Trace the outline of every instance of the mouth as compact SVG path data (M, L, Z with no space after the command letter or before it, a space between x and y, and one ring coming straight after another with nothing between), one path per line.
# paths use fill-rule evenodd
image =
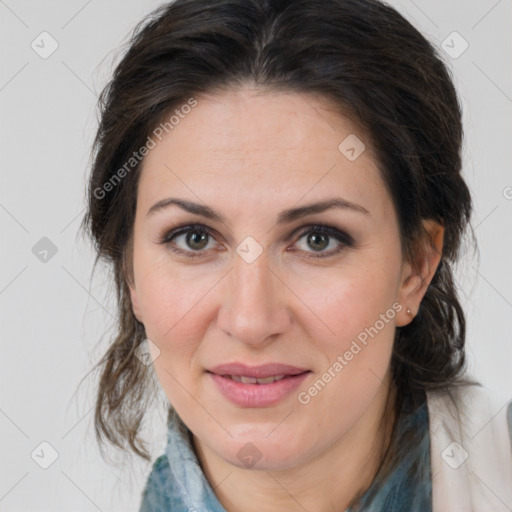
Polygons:
M312 371L307 369L278 363L273 363L257 366L249 366L238 363L230 363L215 367L207 371L222 396L239 407L266 407L277 404L292 393Z
M255 365L251 366L236 362L216 366L206 371L214 374L236 378L255 379L257 380L244 383L254 383L258 380L263 381L268 378L279 380L286 377L298 375L308 371L308 369L281 363L269 363L261 365Z
M285 375L279 375L271 376L263 378L259 378L241 375L222 375L222 377L231 379L238 382L245 384L258 384L260 385L265 384L269 384L276 381L289 377Z

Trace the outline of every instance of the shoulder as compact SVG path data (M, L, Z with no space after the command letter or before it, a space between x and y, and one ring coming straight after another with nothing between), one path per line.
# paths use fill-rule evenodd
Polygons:
M453 386L444 391L427 391L427 399L431 445L431 452L433 495L433 512L448 510L488 510L491 503L495 506L492 510L510 510L503 507L503 503L512 504L512 437L511 433L512 413L512 402L499 397L489 390L479 385L468 384Z
M450 387L443 391L426 391L431 433L435 433L439 430L444 430L452 437L466 437L476 442L480 435L489 441L493 441L512 450L512 399L506 400L484 387L476 384L464 384Z
M504 426L509 440L512 420L512 399L505 400L483 386L476 384L451 385L446 391L426 391L429 414L434 419L442 419L447 424L467 425L472 424L483 427L488 424L492 426Z

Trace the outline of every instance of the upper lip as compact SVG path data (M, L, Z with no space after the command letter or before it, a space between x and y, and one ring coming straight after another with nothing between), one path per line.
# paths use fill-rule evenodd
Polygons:
M220 375L230 375L251 377L258 378L264 378L279 375L297 375L310 370L286 364L272 363L254 366L250 366L236 362L233 363L221 364L206 371Z

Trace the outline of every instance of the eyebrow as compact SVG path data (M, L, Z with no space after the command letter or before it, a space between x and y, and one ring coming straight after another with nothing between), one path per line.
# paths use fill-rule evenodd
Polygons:
M340 197L336 197L312 203L300 207L283 210L278 216L276 224L282 224L289 223L306 216L325 211L332 208L336 208L347 209L367 215L371 215L369 211L361 205L351 202ZM199 215L209 219L225 223L225 219L222 215L211 208L205 205L186 200L175 198L167 198L159 201L152 206L147 213L147 217L172 205L175 205L193 214Z

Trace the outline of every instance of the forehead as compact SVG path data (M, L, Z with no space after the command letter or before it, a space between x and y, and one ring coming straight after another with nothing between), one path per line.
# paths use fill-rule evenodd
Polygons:
M350 120L338 113L329 101L317 96L293 92L271 92L248 87L237 90L195 98L197 102L193 108L183 110L177 123L160 137L144 159L139 185L139 201L146 209L167 193L179 191L191 199L196 195L206 202L235 201L268 207L277 201L295 205L303 196L305 202L338 194L349 200L361 203L377 215L387 214L391 204L369 142L361 132ZM236 197L231 193L236 190Z

